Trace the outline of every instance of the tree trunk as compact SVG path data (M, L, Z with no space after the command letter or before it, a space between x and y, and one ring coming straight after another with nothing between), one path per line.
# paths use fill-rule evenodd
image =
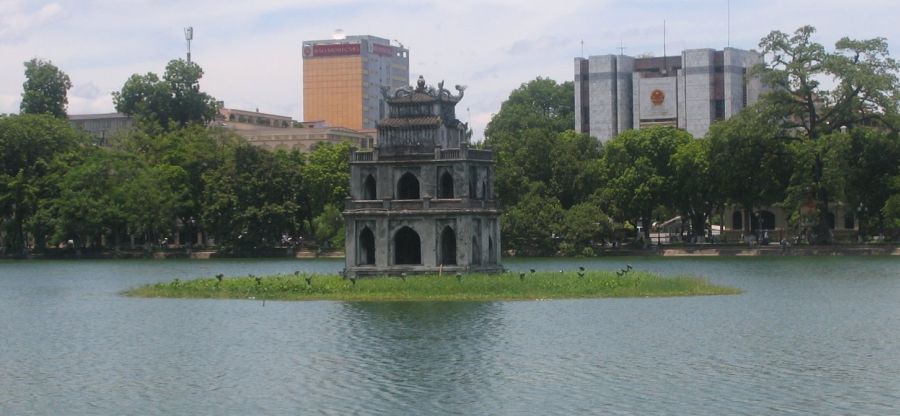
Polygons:
M816 194L818 219L815 228L815 239L814 244L820 244L824 245L831 244L832 240L828 218L829 192L822 186L821 181L823 174L823 162L821 159L821 155L817 152L815 156L814 179Z

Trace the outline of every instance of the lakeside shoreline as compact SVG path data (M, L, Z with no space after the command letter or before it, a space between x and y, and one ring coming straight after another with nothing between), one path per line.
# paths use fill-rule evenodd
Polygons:
M781 247L777 245L748 247L744 245L703 245L650 247L646 249L616 248L603 249L597 257L651 256L662 257L744 257L771 256L900 256L900 245L885 244L881 245L856 244L856 245L800 246ZM70 250L53 252L33 253L26 256L0 255L0 260L71 260L86 259L206 259L251 258L344 259L344 251L318 252L310 250L276 249L263 252L244 255L237 255L210 250L169 249L171 250L149 252L141 251L91 251L80 253ZM526 258L531 256L504 256L512 258ZM566 256L555 256L562 258Z

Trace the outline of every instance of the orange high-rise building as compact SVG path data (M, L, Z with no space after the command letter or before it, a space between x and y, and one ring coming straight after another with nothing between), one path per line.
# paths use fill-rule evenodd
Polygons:
M389 40L372 36L348 36L340 39L303 41L303 120L308 121L324 121L327 125L361 129L374 129L377 122L386 116L387 108L381 93L381 87L401 88L409 85L409 65L408 50L401 46L392 46Z

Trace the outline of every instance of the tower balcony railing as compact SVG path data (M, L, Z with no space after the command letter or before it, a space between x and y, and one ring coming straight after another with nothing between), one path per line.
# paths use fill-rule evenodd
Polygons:
M497 209L499 205L496 200L472 199L468 198L434 199L426 197L422 199L400 200L390 199L368 200L354 200L349 198L345 200L345 209L349 211L358 210L385 210L400 211L407 210L411 211L426 210L481 209Z
M352 161L374 161L374 151L354 151L352 154Z
M351 155L351 162L369 162L381 160L458 160L462 159L492 161L494 158L493 151L487 150L470 149L464 146L463 147L447 149L435 148L434 153L407 153L402 155L380 154L377 149L368 151L354 151Z

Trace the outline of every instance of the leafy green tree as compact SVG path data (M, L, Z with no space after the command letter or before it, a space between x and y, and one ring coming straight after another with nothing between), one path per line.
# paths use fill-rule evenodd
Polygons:
M565 255L594 255L593 245L602 243L611 237L612 231L612 221L599 207L596 202L581 202L564 211L561 226L562 241L560 245L560 251Z
M350 169L349 165L350 153L354 148L349 142L333 143L324 142L317 145L307 156L305 165L302 166L301 175L304 181L305 192L308 198L306 218L310 221L325 211L325 207L329 205L336 207L343 207L344 200L348 194L348 188L350 180Z
M206 185L203 179L205 173L221 167L227 155L242 140L230 131L193 124L186 127L155 135L150 135L145 132L134 130L117 138L113 143L116 148L139 155L153 166L178 166L187 174L182 177L187 191L179 205L174 217L179 219L186 232L188 244L199 243L194 237L198 231L203 231L202 225L199 221L201 217Z
M900 175L892 177L889 184L893 194L888 198L880 211L886 225L888 227L895 229L895 230L900 229Z
M0 117L0 213L4 234L3 246L9 251L20 252L26 250L27 234L27 226L40 206L42 200L48 198L49 186L48 177L51 172L50 167L56 157L83 148L88 141L84 135L72 128L68 121L44 114L26 114L18 116ZM42 240L43 235L37 235L37 239ZM42 246L39 240L37 246Z
M743 229L746 234L751 230L750 217L754 208L782 201L785 197L785 191L792 172L792 158L788 146L790 139L778 121L778 115L762 102L749 107L730 119L713 124L707 134L709 145L711 177L719 180L716 185L721 192L721 197L731 203L738 205L745 211Z
M557 252L564 211L556 197L545 196L546 192L540 189L541 184L536 184L517 204L505 210L501 217L501 224L505 249L515 250L518 255L551 255Z
M20 113L25 114L48 114L60 118L66 118L67 98L67 92L72 86L70 77L49 61L35 58L24 63L26 80L23 86L22 100L20 104Z
M301 230L302 208L300 204L303 184L296 163L298 159L282 152L275 153L247 144L239 144L226 158L222 166L208 172L204 176L206 189L203 208L202 221L206 229L212 233L220 245L239 250L255 249L279 245L284 235L295 235Z
M487 142L498 146L511 139L510 135L530 129L537 128L556 132L560 132L571 129L574 124L574 83L569 81L559 84L552 79L539 77L534 80L523 84L511 93L508 99L502 103L500 111L494 115L485 130L485 138Z
M817 215L806 217L800 207L811 204L811 190L815 190L819 193L827 193L830 197L840 201L846 201L847 180L850 175L849 161L851 141L849 134L839 133L833 133L823 136L816 140L801 140L793 142L788 146L794 167L787 189L785 202L788 207L794 208L794 218L796 223L803 226L816 223ZM820 227L814 227L810 241L823 242L831 240L830 236L824 238L816 234L824 229ZM810 175L810 167L821 164L816 175ZM826 222L825 232L831 234Z
M639 130L630 130L618 135L605 144L602 156L602 169L606 185L601 191L602 198L610 203L618 220L642 225L645 241L649 241L649 233L654 209L659 205L670 206L674 204L675 194L674 172L672 166L672 159L679 148L694 139L689 133L673 128L648 128Z
M894 194L900 190L891 186L892 179L900 175L900 166L897 162L900 158L900 137L895 133L888 133L884 129L866 128L856 128L850 132L850 148L846 160L850 172L847 178L845 201L849 209L855 210L858 218L860 232L864 235L884 233L884 228L889 225L881 209Z
M170 234L175 229L177 209L186 199L187 189L183 186L185 173L180 167L167 165L150 166L138 155L105 148L90 148L78 156L56 164L54 183L55 187L54 197L47 199L42 206L38 216L49 220L53 230L52 241L57 242L74 241L76 247L99 247L103 237L110 237L114 248L119 249L123 238L129 235L142 237L148 245Z
M521 189L528 189L531 183L545 183L544 190L559 199L564 207L569 207L585 200L596 190L599 148L597 141L586 135L578 134L571 130L574 123L574 91L572 82L558 84L551 79L537 78L513 91L486 128L484 147L494 150L497 160L497 176L495 182L501 202L507 207L517 203L522 195Z
M135 172L131 180L122 184L115 189L115 194L120 202L125 215L128 233L133 234L143 235L145 241L158 241L163 237L175 232L180 213L185 210L185 206L191 203L187 178L188 174L182 167L170 165L157 165L153 166L145 166Z
M214 120L218 110L216 100L208 94L200 91L199 84L203 71L199 65L193 62L188 63L180 58L169 62L162 78L151 72L144 75L134 74L126 82L121 90L113 93L113 100L117 111L134 116L138 124L148 131L169 130L173 127L184 127L192 123L205 125Z
M344 223L342 213L338 206L331 204L327 204L324 208L322 212L313 219L313 226L315 239L323 249L330 249L344 246L345 237L344 232Z
M775 30L759 42L763 53L771 57L770 63L757 69L764 82L771 86L771 91L761 99L782 115L781 122L785 128L798 133L802 140L815 141L846 128L852 130L858 127L875 125L895 131L900 97L900 83L897 76L900 66L889 54L886 39L853 40L845 37L838 41L833 52L828 52L822 45L810 40L816 29L811 26L803 26L790 35ZM816 201L817 217L816 229L817 243L830 243L828 221L829 205L836 197L829 192L829 186L822 184L826 169L822 154L814 151L808 168L809 197ZM808 145L812 149L822 149L822 146ZM823 84L824 79L833 81Z
M689 141L678 147L670 162L673 174L675 205L682 216L690 219L692 236L703 236L706 229L707 220L711 217L713 210L721 204L721 193L716 179L712 176L713 172L711 164L710 139L702 138Z

